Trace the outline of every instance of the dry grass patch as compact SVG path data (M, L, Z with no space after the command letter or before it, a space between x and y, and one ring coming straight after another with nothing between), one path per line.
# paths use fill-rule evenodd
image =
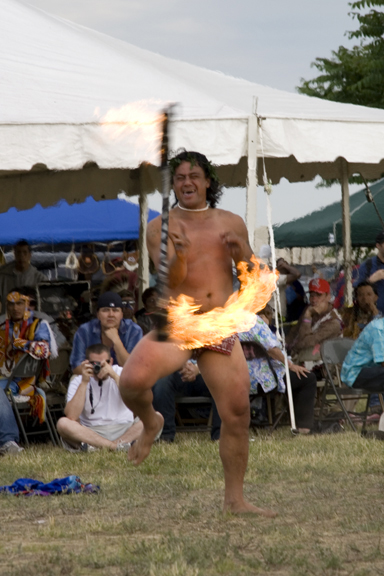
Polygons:
M273 574L277 576L325 575L346 576L367 576L384 574L384 547L381 536L383 511L383 444L372 440L368 441L352 433L327 436L292 438L287 430L281 429L271 437L255 436L250 444L250 457L245 489L248 499L260 506L274 508L280 516L273 520L256 517L236 517L222 513L223 478L217 443L211 443L205 435L179 435L174 445L160 444L155 446L148 460L139 469L128 465L125 454L114 454L102 451L89 454L71 454L46 446L37 446L17 458L5 457L0 460L0 484L10 484L18 477L30 477L45 481L75 473L84 481L101 485L101 493L28 498L0 495L1 516L0 531L1 576L84 576L102 574L121 576L197 576Z

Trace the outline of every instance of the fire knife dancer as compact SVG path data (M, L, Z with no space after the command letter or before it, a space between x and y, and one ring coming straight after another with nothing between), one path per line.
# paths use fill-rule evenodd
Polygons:
M224 511L235 513L254 513L269 517L277 516L273 511L261 509L245 501L243 493L243 484L248 458L250 409L249 404L249 392L250 382L247 366L237 335L226 338L219 344L195 350L181 350L172 338L160 343L155 332L151 332L138 343L124 367L120 380L120 390L124 402L141 420L144 426L142 433L129 450L128 457L136 466L147 457L156 438L161 434L164 419L152 406L152 387L157 380L178 370L191 357L196 358L201 373L216 403L222 422L220 440L220 456L223 463L225 482ZM168 277L169 295L175 298L180 294L188 295L201 305L201 312L206 312L216 307L222 307L232 292L232 259L237 263L241 261L249 262L252 254L245 224L239 216L216 207L222 191L214 168L205 156L199 153L183 151L170 161L173 184L177 202L169 216L168 251L169 273ZM160 261L161 221L159 217L149 222L147 237L148 251L157 269Z

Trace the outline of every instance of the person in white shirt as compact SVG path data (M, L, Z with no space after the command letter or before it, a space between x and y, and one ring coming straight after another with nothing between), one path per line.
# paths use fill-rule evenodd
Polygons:
M70 382L67 395L67 403L64 411L65 417L60 418L57 424L57 429L62 439L63 447L70 451L88 451L89 447L98 448L108 448L112 450L128 450L130 446L138 437L142 431L143 425L124 404L119 391L119 379L123 368L113 364L108 347L100 343L89 346L86 351L86 360L81 363L81 374L74 377Z

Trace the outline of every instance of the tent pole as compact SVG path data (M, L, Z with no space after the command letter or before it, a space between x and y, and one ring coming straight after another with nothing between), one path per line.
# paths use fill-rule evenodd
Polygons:
M142 184L144 167L140 165L140 178L141 182L139 198L140 216L139 243L139 283L139 307L142 307L142 294L145 289L149 287L149 257L146 243L146 239L148 215L148 199L147 195L144 191L144 187Z
M342 200L342 216L343 238L343 253L344 263L345 285L345 305L350 306L353 304L352 297L352 256L351 233L350 210L349 185L348 180L348 164L345 159L341 158L341 178Z
M256 241L255 234L257 222L257 129L258 131L256 111L257 104L257 100L254 96L253 107L253 114L248 117L248 144L247 161L248 165L246 187L246 224L248 232L249 241L252 249L255 253L256 247Z

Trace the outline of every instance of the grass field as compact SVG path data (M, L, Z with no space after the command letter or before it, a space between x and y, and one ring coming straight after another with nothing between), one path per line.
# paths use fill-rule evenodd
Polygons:
M35 446L18 457L3 457L0 461L0 484L9 484L21 476L46 481L76 473L85 482L100 484L100 495L83 494L28 498L0 494L0 576L114 575L119 576L191 576L272 574L282 576L318 575L363 576L384 574L384 543L382 537L384 510L383 480L384 444L376 440L366 440L353 433L305 437L291 437L288 429L279 429L272 437L250 435L250 457L245 486L247 498L257 505L275 509L280 515L274 520L258 517L237 517L222 513L223 479L217 443L212 443L206 434L178 435L174 445L159 444L154 447L149 458L138 469L129 465L125 454L100 451L88 454L71 454L47 445Z

